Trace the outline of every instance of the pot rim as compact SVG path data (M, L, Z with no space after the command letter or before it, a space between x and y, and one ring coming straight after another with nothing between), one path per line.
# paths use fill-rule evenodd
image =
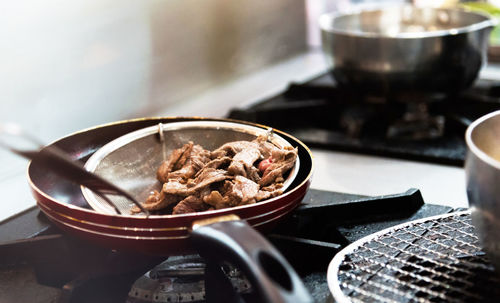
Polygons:
M447 36L451 36L478 31L488 28L494 28L499 22L491 16L485 13L474 11L464 8L444 8L418 7L406 4L401 6L390 7L364 8L360 7L347 11L339 12L341 11L326 13L320 16L319 21L319 25L322 32L332 34L355 37L356 38L400 39L409 39L432 38L437 38ZM467 14L482 16L485 20L466 26L443 30L416 32L407 32L392 34L388 34L337 29L332 26L332 21L340 17L380 11L385 10L410 10L408 9L434 10L445 11L449 12L454 11L458 11Z
M495 111L483 116L479 118L469 125L466 131L465 136L465 140L468 148L470 152L471 152L477 157L484 162L493 167L500 170L500 161L497 160L489 155L481 149L475 144L471 134L476 130L476 128L480 125L486 121L493 118L493 117L500 116L500 110Z

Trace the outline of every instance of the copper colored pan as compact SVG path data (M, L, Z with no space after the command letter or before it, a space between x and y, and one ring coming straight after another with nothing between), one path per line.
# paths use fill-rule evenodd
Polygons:
M28 168L28 177L33 194L40 208L54 224L69 233L110 248L132 250L144 253L164 255L184 254L196 251L205 257L219 262L230 261L240 266L266 302L288 302L310 301L310 297L298 277L283 257L263 238L249 226L262 231L268 230L298 205L308 190L312 173L312 157L308 148L301 142L285 133L275 131L299 151L300 167L294 180L285 193L272 199L254 204L193 214L154 216L131 216L100 213L92 210L83 196L79 185L72 183L45 169L35 160L31 162ZM169 123L181 121L228 121L265 128L259 125L243 122L219 119L189 118L149 118L114 123L81 131L58 140L52 144L66 152L74 159L84 162L97 150L112 140L134 131L161 123Z

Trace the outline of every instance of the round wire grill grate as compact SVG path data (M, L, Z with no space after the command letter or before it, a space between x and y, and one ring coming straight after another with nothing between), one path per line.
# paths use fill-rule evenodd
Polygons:
M415 221L381 231L353 243L337 254L330 264L328 271L328 283L336 302L500 302L500 279L479 246L479 241L474 232L469 211L466 211Z

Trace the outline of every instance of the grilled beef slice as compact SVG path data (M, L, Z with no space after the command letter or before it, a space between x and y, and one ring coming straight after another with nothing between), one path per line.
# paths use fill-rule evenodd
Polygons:
M170 194L166 194L164 191L159 192L155 190L147 199L142 205L146 210L151 211L159 210L167 207L172 204L178 203L182 198L182 197ZM142 211L135 205L131 210L132 213L139 213Z
M213 183L222 181L229 178L232 178L227 171L208 167L209 168L204 168L198 172L195 179L188 182L184 184L176 180L171 180L163 185L162 191L166 193L183 196L186 197L200 191L209 185Z
M211 206L203 202L203 201L200 197L193 195L187 197L181 201L175 206L173 210L173 214L180 214L204 211L208 210Z
M252 141L238 141L227 143L212 152L190 142L180 148L173 151L167 160L163 162L157 172L157 178L163 185L161 192L154 191L142 205L149 210L157 210L177 203L172 212L176 214L224 208L253 203L274 197L282 193L281 187L284 180L283 174L293 167L297 156L297 150L292 148L282 149L267 141L266 137L260 137ZM263 173L256 167L261 160L271 158L272 163L267 167ZM132 213L140 212L139 208L133 207Z
M191 150L193 146L193 142L189 142L182 147L178 149L173 150L168 159L162 163L157 171L157 179L163 183L168 181L168 174L173 171L176 166L179 168L183 165L187 158L182 156ZM178 162L183 164L179 166Z
M274 182L278 182L280 183L284 181L283 175L294 166L298 153L297 149L289 148L283 148L285 149L274 150L272 153L272 162L270 166L265 170L261 179L259 182L259 185L264 186L268 185Z
M204 149L199 145L194 145L189 151L189 155L187 150L183 155L183 158L185 155L185 161L183 161L183 165L177 170L168 173L167 180L175 179L182 180L187 180L192 177L202 169L207 163L211 161L210 156L210 152ZM180 161L176 162L179 163Z

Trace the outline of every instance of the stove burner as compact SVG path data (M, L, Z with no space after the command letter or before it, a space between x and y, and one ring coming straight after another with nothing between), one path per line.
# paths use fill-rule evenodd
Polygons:
M202 258L197 255L190 255L188 256L177 256L169 258L142 276L133 284L128 296L127 303L162 302L204 302L205 298L205 264ZM225 263L222 269L226 276L230 281L236 292L241 293L247 292L251 289L248 280L243 276L239 270Z
M485 255L480 249L479 242L471 223L470 212L466 211L412 222L391 228L369 236L347 247L336 255L329 268L329 283L335 298L339 302L370 302L374 301L389 302L496 302L500 296L499 284L500 280Z
M402 118L389 125L385 136L389 139L423 140L426 139L436 139L441 137L444 135L445 125L445 117L442 115L430 115L428 111L428 107L426 103L408 103L408 109L404 114Z

